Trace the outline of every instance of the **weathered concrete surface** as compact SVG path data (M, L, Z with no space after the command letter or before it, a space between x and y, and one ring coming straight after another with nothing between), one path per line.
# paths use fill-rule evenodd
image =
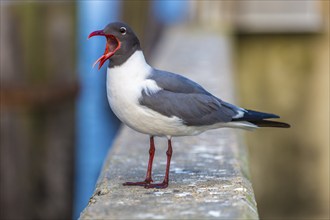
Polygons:
M246 174L247 170L246 158L244 147L241 143L241 139L236 131L228 129L213 130L194 137L187 137L173 138L173 154L170 172L170 186L166 189L146 189L142 187L135 187L121 186L124 181L140 181L144 180L148 161L149 137L138 133L126 127L123 127L105 163L94 194L85 210L81 214L80 219L206 219L211 218L220 219L258 219L257 209L251 184ZM153 64L159 68L181 73L197 81L211 92L228 101L233 101L233 94L230 64L230 41L218 34L207 30L201 31L177 27L168 31L159 47L158 57L153 60ZM156 155L154 161L153 176L155 182L162 181L165 170L167 141L163 138L156 138Z

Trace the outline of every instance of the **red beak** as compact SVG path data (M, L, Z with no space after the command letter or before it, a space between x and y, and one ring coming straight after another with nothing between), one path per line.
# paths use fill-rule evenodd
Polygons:
M114 55L117 50L120 49L121 44L119 40L113 35L109 34L105 34L103 30L97 30L99 31L95 31L89 34L88 38L90 38L94 36L105 36L107 41L105 51L103 55L98 59L97 59L93 65L94 66L99 62L100 62L98 68L99 70L105 62L107 60Z
M106 36L103 30L97 30L99 31L95 31L89 34L88 39L94 36Z

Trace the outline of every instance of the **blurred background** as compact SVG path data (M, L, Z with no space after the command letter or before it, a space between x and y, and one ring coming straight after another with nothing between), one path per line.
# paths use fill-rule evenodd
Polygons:
M87 41L88 33L102 28L109 22L120 20L127 22L137 32L148 61L152 58L153 50L168 27L175 25L210 28L228 36L231 40L233 71L236 82L236 103L247 108L277 113L293 127L287 130L262 129L252 133L245 133L249 154L250 171L260 216L265 219L329 219L329 6L329 0L284 1L129 1L1 1L0 27L1 113L0 181L1 185L0 219L66 219L77 218L92 194L103 161L120 125L108 106L105 91L105 67L98 71L92 68L92 64L104 52L104 39Z

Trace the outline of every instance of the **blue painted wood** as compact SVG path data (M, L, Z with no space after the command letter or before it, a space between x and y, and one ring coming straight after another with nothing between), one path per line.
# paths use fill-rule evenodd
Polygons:
M76 107L76 141L76 153L74 210L74 219L78 218L80 213L87 204L89 199L93 192L104 159L114 139L116 133L120 124L119 120L112 113L107 101L105 84L106 70L107 65L105 65L99 70L92 68L93 63L103 54L105 47L105 39L100 37L92 40L86 40L89 33L96 30L103 29L105 25L110 22L118 20L120 9L120 1L77 1L78 11L78 31L77 35L78 61L78 72L80 81L81 89Z
M153 14L157 20L165 24L171 24L180 22L187 18L188 13L189 1L182 1L172 0L162 1L154 0L152 3L152 10Z

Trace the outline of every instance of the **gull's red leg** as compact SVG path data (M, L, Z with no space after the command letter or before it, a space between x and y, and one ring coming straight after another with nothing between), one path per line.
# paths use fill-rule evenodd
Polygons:
M162 183L149 184L145 185L145 188L167 188L168 186L169 180L169 176L170 164L173 150L172 149L171 139L168 139L168 149L166 153L167 155L167 159L166 170L164 179Z
M154 139L152 135L150 138L150 142L149 157L148 167L146 177L145 182L149 183L153 182L152 177L152 167L155 151Z
M139 182L127 182L122 185L126 186L145 186L153 182L152 177L152 166L155 152L154 137L152 136L151 135L150 140L149 158L149 159L147 172L145 181Z

